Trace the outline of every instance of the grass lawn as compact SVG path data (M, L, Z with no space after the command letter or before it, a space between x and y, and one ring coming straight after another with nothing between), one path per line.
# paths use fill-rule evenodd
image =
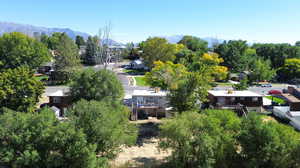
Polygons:
M46 75L42 75L40 76L35 76L36 79L40 81L44 79L48 80L47 79L50 77Z
M139 86L148 86L148 85L145 80L145 77L143 76L138 76L134 77L136 81L136 85Z
M279 104L285 104L285 100L283 100L283 99L272 96L266 96L266 98L270 99L271 101L273 97L273 101Z

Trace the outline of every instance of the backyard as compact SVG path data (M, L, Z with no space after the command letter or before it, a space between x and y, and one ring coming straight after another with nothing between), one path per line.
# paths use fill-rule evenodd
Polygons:
M282 99L277 97L271 96L266 96L266 99L267 97L270 101L271 100L276 103L281 104L285 104L286 103L285 100Z

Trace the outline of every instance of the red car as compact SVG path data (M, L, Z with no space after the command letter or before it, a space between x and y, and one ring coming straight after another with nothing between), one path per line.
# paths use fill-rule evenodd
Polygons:
M282 94L282 92L278 90L270 90L268 93L268 94L273 95L278 95Z

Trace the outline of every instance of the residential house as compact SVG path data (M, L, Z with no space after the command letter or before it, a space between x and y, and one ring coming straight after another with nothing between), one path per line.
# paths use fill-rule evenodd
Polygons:
M263 100L263 96L253 92L247 90L243 91L223 90L209 90L208 93L209 104L214 107L216 108L223 109L229 109L236 110L239 108L243 107L250 111L262 112Z
M60 110L59 113L59 117L64 116L64 114L67 108L68 107L72 104L72 100L70 95L69 94L69 90L67 89L61 89L47 95L49 98L49 104L48 102L47 106L52 107L54 106Z
M168 109L167 92L163 91L158 90L160 89L157 89L153 90L134 90L132 97L132 107L131 120L145 119L149 117L154 117L161 118L159 117L164 117L168 116L167 111L171 109L169 107Z
M147 65L146 67L142 60L138 59L136 60L135 60L130 63L130 67L131 69L142 70L148 70L148 69Z
M53 60L52 62L48 62L40 66L37 70L38 73L49 75L52 70L53 72L53 67L54 65Z

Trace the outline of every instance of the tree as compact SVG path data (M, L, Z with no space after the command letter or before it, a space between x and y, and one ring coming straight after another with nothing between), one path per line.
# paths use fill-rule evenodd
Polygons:
M224 66L221 66L219 65L225 61L221 58L220 58L218 54L211 52L209 53L204 53L200 58L200 62L205 64L209 66L207 67L210 68L212 73L212 75L216 81L222 80L226 79L226 78L228 74L228 68Z
M89 36L86 44L86 52L84 58L84 63L89 65L93 65L101 63L101 61L99 57L98 56L100 47L99 46L99 40L97 36L91 37L93 36Z
M96 152L99 153L100 157L107 158L111 158L115 157L120 150L121 145L133 145L136 141L137 134L135 127L129 123L128 119L129 115L129 112L127 108L119 103L101 102L93 101L80 100L71 109L67 111L67 116L73 121L75 125L78 130L82 130L87 136L87 141L92 144L97 144Z
M162 62L169 61L173 61L175 58L176 49L176 45L168 43L166 39L157 37L153 37L155 38L148 38L144 43L142 48L143 52L141 56L144 59L145 65L149 67L149 68L153 68L155 60L156 61L164 61Z
M275 76L276 72L271 67L271 62L269 60L265 60L259 59L255 61L252 67L253 67L250 76L250 80L255 82L267 80L266 81L272 80L271 79Z
M197 37L191 36L184 36L178 43L178 44L182 44L188 48L190 50L194 52L198 52L202 53L199 55L201 55L206 52L208 51L208 45L207 41L201 39Z
M40 97L44 90L43 83L35 79L33 75L33 71L30 70L26 67L19 67L14 69L8 69L0 73L0 107L6 107L14 110L28 112L34 112L36 108L36 104L39 100Z
M65 33L55 32L48 38L48 48L52 50L57 50L58 48L61 44L61 41L60 43L62 36L67 36Z
M258 56L265 60L270 60L271 62L272 68L276 69L282 66L283 66L285 59L296 58L300 58L300 48L296 46L292 46L289 44L255 44L254 43L253 48L255 48Z
M296 41L295 44L295 46L300 47L300 41Z
M178 85L176 89L172 89L168 95L169 100L169 104L174 108L174 110L180 113L191 110L196 110L200 109L201 103L207 101L208 90L211 86L210 85L211 80L212 82L212 77L207 67L202 65L201 70L200 68L198 72L191 72L186 75L185 80L182 80Z
M246 77L240 81L240 83L232 85L234 86L232 87L236 90L247 90L249 86L248 83L248 78Z
M296 153L299 148L299 139L300 137L298 132L294 131L292 127L280 124L273 121L263 121L260 116L254 113L250 113L247 118L244 118L242 124L242 129L238 138L239 143L241 146L241 156L243 156L244 163L245 167L272 167L276 168L287 167L300 167L299 154L297 157Z
M120 101L122 97L123 99L124 91L122 85L114 73L114 72L107 70L94 71L93 69L87 69L75 75L75 76L71 85L71 94L75 102L81 99L91 100L95 100L99 101L103 100Z
M81 46L85 45L85 41L83 37L78 35L77 34L75 41L75 42L79 49L80 47Z
M74 126L68 122L59 122L56 118L53 112L49 109L43 109L41 112L36 114L28 113L13 112L8 110L2 115L0 115L0 165L3 167L30 167L34 168L43 167L55 167L78 168L94 168L104 166L105 163L97 161L95 150L95 146L87 143L84 133L80 130L76 130Z
M47 47L40 42L21 33L15 32L6 34L8 33L3 34L0 38L0 71L10 68L15 68L21 66L27 66L31 69L35 69L45 62L50 61L51 57L49 52L48 51Z
M69 81L72 75L77 71L81 64L80 63L80 58L77 47L73 40L63 33L60 37L59 41L60 40L56 50L57 51L57 55L55 57L55 61L54 63L56 72L58 73L58 76L64 76L66 77L62 79L64 83L65 82Z
M248 67L247 62L246 52L248 48L247 42L246 41L238 40L231 40L227 42L226 41L215 48L214 51L215 52L221 56L224 60L223 65L229 68L231 71L236 72L240 72L244 71Z
M238 161L239 157L237 151L238 151L238 147L236 139L239 134L240 128L240 120L236 115L236 114L230 111L218 110L209 110L201 113L191 112L186 112L179 115L172 119L167 120L161 125L160 142L160 147L163 149L172 149L172 157L171 161L174 167L181 167L185 168L192 167L223 167L227 168L232 167L238 167L239 163Z
M278 75L280 80L282 81L286 81L294 79L299 79L300 77L300 59L294 58L292 59L286 59L284 64L277 72Z
M160 61L157 61L153 63L155 65L151 72L147 72L145 76L146 80L146 82L150 84L150 86L155 87L159 87L162 89L166 90L170 90L178 88L179 83L180 83L185 79L188 72L185 66L180 64L175 64L169 61L165 63Z

